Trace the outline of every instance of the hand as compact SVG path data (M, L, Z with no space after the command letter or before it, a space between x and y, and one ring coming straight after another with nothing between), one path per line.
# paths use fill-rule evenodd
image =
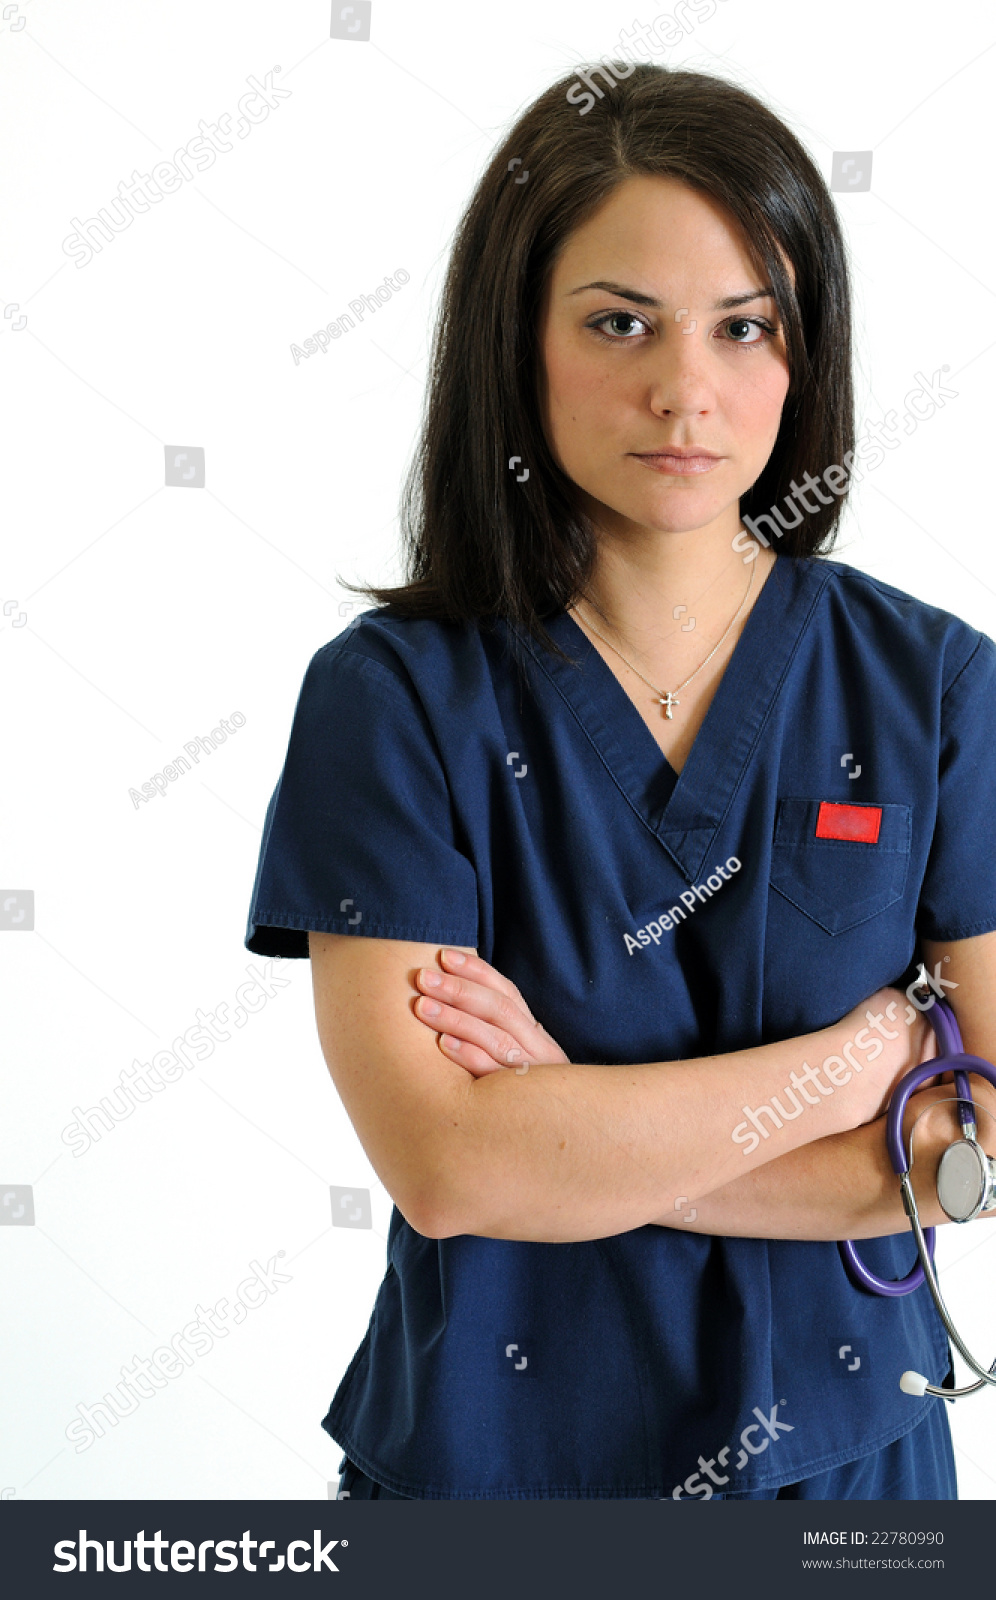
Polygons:
M419 968L415 981L421 993L414 1006L414 1015L439 1035L439 1046L446 1057L476 1077L510 1066L519 1074L535 1063L568 1062L569 1058L531 1014L517 987L480 957L443 948L439 957L443 975L430 968ZM440 980L435 986L428 982L432 977ZM431 1005L438 1006L434 1013L428 1012Z
M885 1050L878 1064L880 1072L877 1084L883 1095L877 1114L884 1115L895 1087L915 1066L939 1057L939 1046L928 1012L917 1009L896 989L884 988L857 1009L863 1020L866 1009L881 1015L899 1035L894 1041L885 1041ZM911 1132L918 1119L926 1113L930 1113L923 1125L931 1138L944 1140L935 1154L960 1133L953 1071L940 1070L936 1078L928 1078L909 1099L904 1117L903 1134L904 1146L908 1149ZM979 1142L991 1154L996 1141L996 1088L977 1074L970 1074L970 1088L976 1107ZM943 1112L933 1112L935 1106L945 1108ZM996 1216L995 1210L985 1215Z
M936 1036L927 1015L911 1004L899 989L884 986L858 1005L847 1018L856 1032L864 1029L879 1038L884 1047L876 1062L866 1064L868 1090L871 1097L867 1108L869 1121L885 1114L895 1087L914 1067L938 1055ZM884 1034L868 1026L868 1013L876 1017Z
M905 1109L902 1134L903 1147L909 1157L912 1140L911 1174L922 1226L944 1226L951 1220L940 1206L936 1190L937 1166L941 1156L950 1144L962 1137L954 1086L951 1081L918 1090L911 1096ZM985 1152L992 1157L996 1146L996 1121L991 1114L996 1105L996 1090L985 1080L973 1074L970 1081L976 1116L978 1140ZM979 1220L996 1220L996 1206L980 1213Z

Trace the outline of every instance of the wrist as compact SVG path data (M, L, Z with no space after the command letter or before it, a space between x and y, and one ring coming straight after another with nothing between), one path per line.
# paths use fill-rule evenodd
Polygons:
M920 1058L918 1040L910 1037L917 1031L908 1027L901 996L895 990L882 989L862 1002L837 1023L824 1030L827 1051L832 1051L838 1061L846 1062L854 1074L845 1100L849 1119L841 1125L841 1131L848 1131L870 1122L885 1113L894 1084ZM923 1025L918 1012L916 1020ZM910 1055L915 1045L917 1054Z
M911 1137L913 1142L910 1175L922 1227L938 1227L951 1221L940 1205L937 1193L937 1174L941 1157L950 1144L960 1136L961 1131L951 1085L938 1085L922 1089L911 1097L904 1114L902 1135L904 1150L909 1160Z
M864 1049L858 1043L858 1037L867 1026L863 1011L854 1011L836 1023L816 1031L805 1039L805 1062L811 1064L818 1077L816 1088L823 1084L821 1094L829 1092L834 1096L821 1102L825 1112L819 1137L848 1132L871 1121L882 1109L881 1062L886 1059L887 1041L873 1033L864 1040Z

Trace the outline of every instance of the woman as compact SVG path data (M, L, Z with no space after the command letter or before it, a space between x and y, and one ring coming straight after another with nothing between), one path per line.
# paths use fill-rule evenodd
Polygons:
M996 1054L996 744L990 731L996 647L967 624L826 557L854 466L845 247L824 181L790 131L755 98L712 77L639 65L579 113L565 78L524 113L488 166L458 232L442 305L424 434L405 503L409 576L314 656L301 689L284 768L268 812L246 943L254 953L311 958L320 1042L347 1114L395 1205L384 1277L369 1326L322 1424L345 1451L341 1492L355 1498L956 1498L945 1406L898 1389L909 1366L942 1380L950 1352L925 1291L887 1302L851 1286L833 1240L855 1237L880 1275L903 1276L914 1254L882 1136L891 1085L934 1050L932 1029L903 992L922 962L954 1007L970 1053ZM919 1123L916 1163L924 1222L943 1223L931 1179L954 1124L947 1104ZM939 1082L913 1097L906 1125L952 1093Z

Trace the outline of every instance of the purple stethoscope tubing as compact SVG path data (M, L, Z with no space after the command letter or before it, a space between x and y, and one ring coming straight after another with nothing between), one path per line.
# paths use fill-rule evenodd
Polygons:
M910 1097L923 1083L945 1071L953 1071L962 1127L973 1123L973 1103L968 1073L974 1071L996 1086L996 1067L979 1057L965 1053L957 1021L949 1005L943 999L937 999L925 1013L933 1025L939 1048L938 1056L913 1068L897 1085L891 1098L887 1116L886 1142L894 1172L902 1179L910 1170L902 1139L903 1116ZM923 1265L920 1259L905 1278L897 1280L881 1279L862 1262L852 1241L840 1241L838 1247L845 1266L856 1285L881 1296L898 1297L914 1292L925 1281ZM932 1263L934 1254L935 1228L926 1228L922 1234Z

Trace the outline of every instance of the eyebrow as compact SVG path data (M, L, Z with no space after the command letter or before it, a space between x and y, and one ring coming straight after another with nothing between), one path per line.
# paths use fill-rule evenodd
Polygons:
M658 309L662 309L662 302L656 298L620 284L600 280L579 287L569 292L568 297L589 290L598 290L612 294L638 305ZM768 286L738 295L728 296L715 303L713 310L731 309L747 304L759 298L774 298L773 288Z

